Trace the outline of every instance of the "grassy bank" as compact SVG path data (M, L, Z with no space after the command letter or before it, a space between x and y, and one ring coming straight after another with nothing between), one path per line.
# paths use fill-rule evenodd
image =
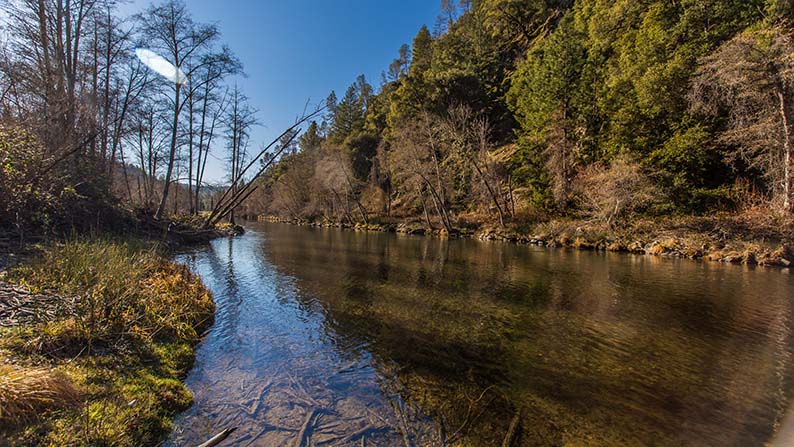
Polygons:
M42 250L31 260L4 273L2 294L5 307L0 309L0 438L0 445L109 445L130 446L155 445L168 433L172 416L190 406L191 394L181 381L194 359L194 348L201 334L211 323L214 307L210 294L186 268L169 262L154 246L141 242L119 242L99 240L77 240Z

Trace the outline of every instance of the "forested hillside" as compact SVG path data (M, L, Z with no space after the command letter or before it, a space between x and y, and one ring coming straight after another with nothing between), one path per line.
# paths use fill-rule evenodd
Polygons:
M344 223L393 218L422 221L429 227L450 229L467 224L503 225L563 217L582 218L612 226L638 215L647 217L761 210L768 216L786 216L792 209L791 117L794 112L794 5L788 0L576 1L507 0L445 1L436 25L420 29L410 46L399 48L395 61L385 69L378 89L361 76L339 97L332 91L324 121L313 123L262 182L256 203L259 212L291 220Z
M161 219L169 215L210 213L214 222L228 214L263 215L293 221L340 225L405 223L439 231L504 228L526 234L531 226L550 221L607 232L641 222L665 220L677 226L690 217L741 220L742 238L785 241L792 225L792 151L790 123L794 106L794 2L787 0L580 1L522 0L441 1L441 16L399 49L379 81L357 77L346 91L329 95L324 116L308 113L316 121L289 129L270 146L251 139L251 130L262 122L234 78L242 73L242 63L222 41L218 25L195 21L184 3L172 1L151 5L138 14L123 18L115 1L43 2L8 0L0 64L0 228L19 233L31 228L66 233L71 228L114 221L118 209L136 209ZM186 78L175 83L148 69L134 51L144 44L185 71ZM226 161L228 194L208 182L204 173L210 157ZM697 233L718 233L735 240L739 232L687 220L686 227Z

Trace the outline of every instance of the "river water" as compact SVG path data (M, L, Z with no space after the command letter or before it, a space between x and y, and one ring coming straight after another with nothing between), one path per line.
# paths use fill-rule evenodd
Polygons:
M794 445L776 436L787 413L794 391L794 276L786 271L633 255L538 248L499 243L261 224L251 224L244 236L220 240L176 258L198 273L212 292L217 306L216 323L198 348L196 362L186 381L196 397L192 407L176 419L170 445L196 445L225 428L238 427L224 445L389 445L502 445L508 437L513 445L570 446L717 446Z

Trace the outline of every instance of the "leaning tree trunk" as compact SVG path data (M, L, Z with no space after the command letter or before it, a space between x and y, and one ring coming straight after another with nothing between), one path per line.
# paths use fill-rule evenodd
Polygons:
M504 218L504 212L496 194L490 183L482 170L472 156L470 156L470 160L472 164L482 180L485 185L490 196L498 212L498 216L500 225L503 229L505 227Z

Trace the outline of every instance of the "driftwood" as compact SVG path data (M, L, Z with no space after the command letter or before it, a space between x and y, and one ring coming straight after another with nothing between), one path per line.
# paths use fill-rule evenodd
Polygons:
M289 372L286 372L287 377L295 387L303 396L299 396L295 393L289 392L295 398L303 401L304 403L317 408L323 408L323 405L320 403L310 395L303 385L298 382Z
M52 321L61 315L67 312L74 306L76 298L65 298L57 295L45 293L33 293L22 287L17 287L5 284L0 284L0 327L10 327L39 322Z
M307 417L302 426L295 444L297 447L301 447L308 446L312 431L312 427L315 420L319 415L327 411L323 409L319 408L314 408L308 413Z
M520 416L520 412L516 412L516 413L512 420L507 433L502 443L502 447L510 447L512 446L517 435L519 430Z
M199 445L198 447L214 447L222 442L232 433L236 430L236 426L231 428L228 428L222 431L211 438L205 442Z
M252 436L250 440L245 446L246 447L254 445L265 433L272 431L297 432L298 430L292 428L286 427L277 426L269 424L264 424L261 428L256 434ZM242 441L241 439L237 441Z
M405 447L413 447L414 444L411 438L404 412L399 396L394 395L395 399L392 399L392 396L387 396L398 422L397 428L402 436Z
M357 439L360 439L363 444L366 437L371 435L373 436L379 433L384 433L390 431L390 427L383 425L383 426L371 427L366 427L362 429L350 434L346 436L342 439L342 444L348 444Z
M175 243L180 245L204 243L223 236L242 234L242 227L231 227L226 230L221 230L211 227L202 227L198 222L192 223L185 223L163 219L157 219L146 210L138 210L137 217L139 223L142 229L151 236L158 237L167 242Z

